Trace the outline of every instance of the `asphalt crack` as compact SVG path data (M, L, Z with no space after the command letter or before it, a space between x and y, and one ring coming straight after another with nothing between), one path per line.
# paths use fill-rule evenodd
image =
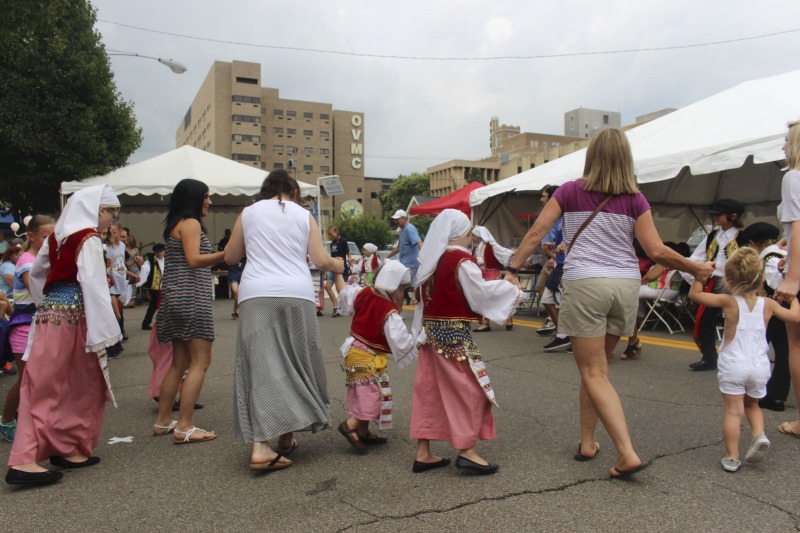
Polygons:
M590 478L588 479L582 479L569 483L563 485L536 490L528 490L518 491L498 496L481 498L477 500L461 503L448 508L436 509L424 509L411 513L403 515L377 515L369 511L362 509L347 502L342 502L362 513L372 516L375 519L356 523L337 530L340 532L355 528L356 527L367 526L387 520L419 519L419 517L427 515L446 513L462 509L485 502L496 501L502 501L522 496L547 494L554 492L562 492L581 485L602 481L607 481L607 478Z

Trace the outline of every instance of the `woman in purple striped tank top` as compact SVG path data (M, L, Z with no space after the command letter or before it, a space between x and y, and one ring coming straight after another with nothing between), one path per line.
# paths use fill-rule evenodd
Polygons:
M640 275L632 241L636 237L650 258L663 266L691 273L698 279L705 280L713 272L713 263L692 263L664 245L655 227L648 202L638 189L634 173L631 149L624 132L617 128L605 128L594 135L587 150L583 177L560 186L523 240L508 269L512 275L506 278L517 283L514 273L533 252L558 218L563 216L563 234L567 252L562 281L562 305L559 317L559 331L570 336L575 359L580 375L580 437L575 459L582 462L593 459L600 450L594 438L598 419L602 421L618 452L610 473L612 478L627 477L647 466L634 451L620 399L608 376L608 363L621 336L628 336L634 333Z

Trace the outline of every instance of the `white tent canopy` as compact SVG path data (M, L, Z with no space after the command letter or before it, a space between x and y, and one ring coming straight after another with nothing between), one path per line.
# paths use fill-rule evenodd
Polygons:
M776 76L746 82L630 130L627 134L632 147L637 178L650 203L663 235L666 223L676 234L667 238L680 238L688 229L698 227L697 213L703 216L706 207L721 197L736 198L748 206L745 221L774 218L776 205L780 202L780 170L784 155L782 149L788 121L800 118L800 70ZM476 222L487 224L502 236L503 242L522 235L513 215L538 209L538 201L532 197L548 185L556 185L582 177L586 148L551 162L475 191L470 196Z
M120 168L102 176L93 177L82 181L61 182L61 195L67 195L87 186L98 184L110 184L118 195L138 196L169 195L179 181L185 178L193 178L208 184L210 194L254 197L258 192L267 173L263 171L187 145L145 161ZM317 196L317 186L299 182L302 197Z
M148 160L120 168L105 175L94 177L81 181L62 182L60 191L62 198L82 188L96 184L110 184L119 197L122 204L121 221L146 247L162 240L162 223L168 209L170 196L178 182L185 178L192 178L207 183L213 204L208 216L203 220L209 237L213 242L221 239L226 229L231 229L241 209L250 203L258 193L266 176L267 172L188 146L184 146ZM298 181L302 197L317 197L318 187Z

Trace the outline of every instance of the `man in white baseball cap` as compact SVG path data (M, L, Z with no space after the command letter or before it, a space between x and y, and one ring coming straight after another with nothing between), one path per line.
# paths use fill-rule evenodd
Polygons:
M416 287L416 274L419 267L418 255L423 243L415 226L409 222L407 212L399 208L391 217L396 223L401 230L399 235L398 246L395 246L387 257L387 259L399 253L399 262L411 271L411 287ZM405 301L410 302L410 298L407 296Z

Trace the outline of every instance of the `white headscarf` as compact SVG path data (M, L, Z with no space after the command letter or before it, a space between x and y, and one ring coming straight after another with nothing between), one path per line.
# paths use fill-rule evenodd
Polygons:
M372 254L373 254L378 250L377 246L371 243L366 243L363 247L363 249Z
M120 203L111 186L107 185L94 185L78 190L69 198L56 224L54 231L56 240L60 243L67 237L79 231L89 228L97 229L100 206L119 207Z
M387 261L381 268L375 280L374 287L377 289L383 289L390 293L395 291L401 284L410 284L411 278L410 270L398 261Z
M491 245L494 252L495 257L502 266L506 266L508 265L513 254L513 251L498 244L487 228L480 226L475 226L472 231L472 234L480 238L483 243L487 243Z
M434 272L439 260L446 250L449 242L469 235L470 229L470 220L463 212L453 209L444 209L434 220L431 224L418 257L420 265L417 275L417 286L421 286Z

